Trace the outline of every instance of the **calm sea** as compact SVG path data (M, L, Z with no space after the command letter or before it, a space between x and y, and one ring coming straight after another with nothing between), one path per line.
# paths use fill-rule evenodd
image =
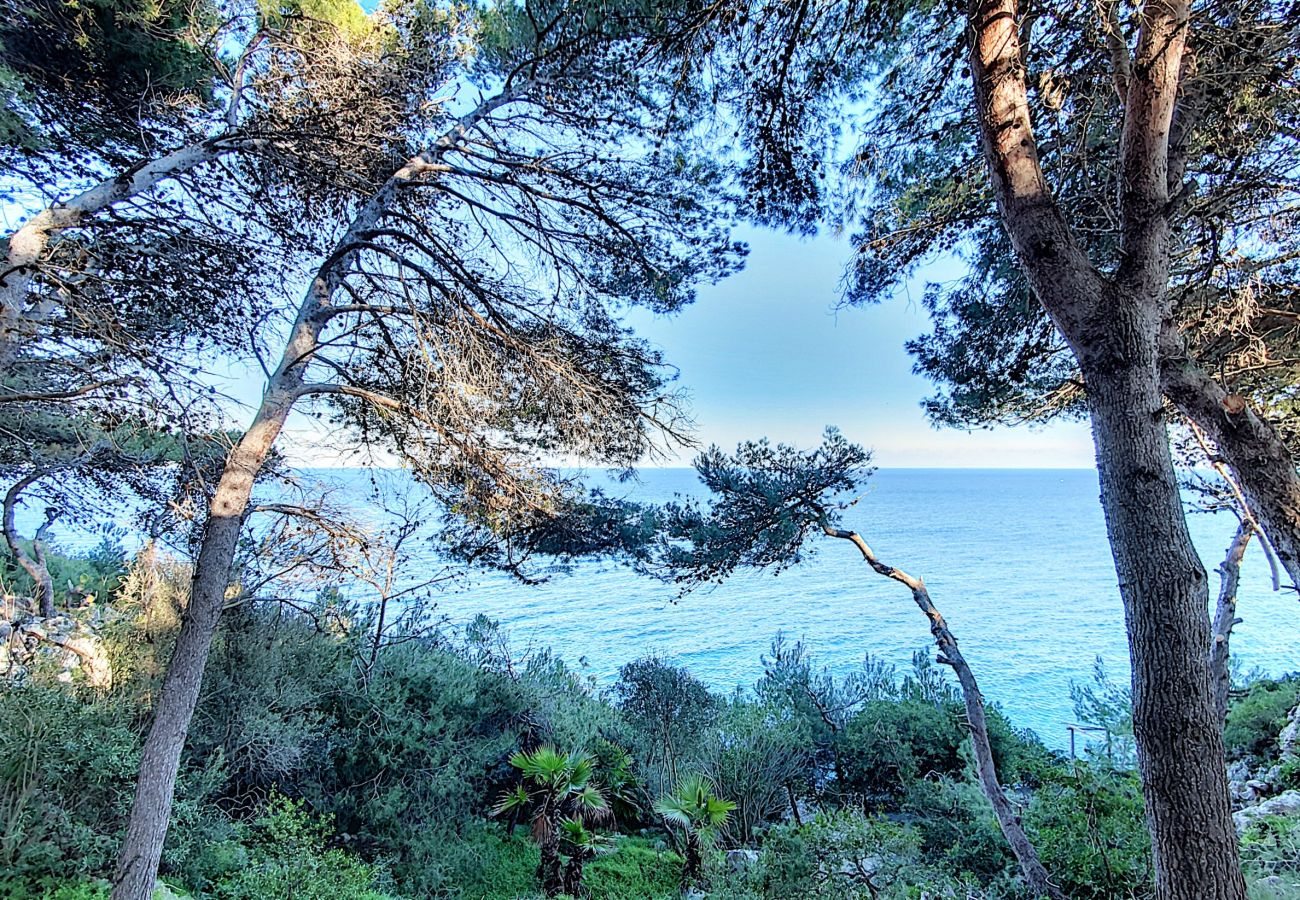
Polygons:
M1094 658L1100 656L1117 681L1126 681L1128 670L1123 615L1098 498L1097 474L1090 470L889 469L876 472L846 522L866 537L882 560L925 579L990 700L1000 704L1017 724L1032 728L1053 746L1067 744L1066 724L1073 721L1069 685L1090 679ZM719 691L751 686L762 673L761 658L778 630L806 643L819 663L838 673L854 668L868 653L906 668L914 650L929 647L928 625L905 588L872 572L846 542L820 538L814 558L780 575L741 573L722 586L678 598L676 588L637 576L612 563L586 562L540 586L524 586L503 576L482 575L439 599L439 611L457 625L481 612L503 623L515 648L547 646L603 683L612 679L622 663L652 652L677 661ZM1295 637L1300 630L1300 605L1293 592L1273 593L1264 554L1255 542L1245 558L1233 650L1246 668L1257 667L1274 674L1300 669ZM611 493L654 502L699 491L693 469L642 470L638 481L613 487ZM1217 592L1217 568L1237 523L1230 514L1189 516L1193 537ZM368 504L369 480L361 470L317 470L304 475L336 484L335 501L351 497L363 519L378 514ZM410 563L413 575L435 563L429 549ZM389 473L389 488L405 484L402 473Z

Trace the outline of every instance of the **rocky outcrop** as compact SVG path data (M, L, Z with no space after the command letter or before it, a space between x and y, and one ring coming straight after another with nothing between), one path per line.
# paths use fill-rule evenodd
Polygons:
M106 645L95 631L89 620L62 615L46 618L25 618L14 621L0 621L0 677L11 682L21 682L34 669L47 666L54 668L58 679L65 682L80 682L96 688L108 688L112 682L112 668Z
M1300 816L1300 791L1294 790L1287 790L1275 797L1266 800L1233 813L1233 820L1238 832L1244 832L1254 820L1268 816Z
M1279 735L1279 760L1266 769L1262 768L1252 775L1248 766L1243 760L1231 765L1228 770L1230 794L1235 807L1240 807L1233 815L1234 823L1239 833L1244 831L1257 819L1269 816L1300 816L1300 791L1289 789L1276 793L1284 787L1282 773L1284 764L1300 757L1300 704L1289 713L1287 724Z

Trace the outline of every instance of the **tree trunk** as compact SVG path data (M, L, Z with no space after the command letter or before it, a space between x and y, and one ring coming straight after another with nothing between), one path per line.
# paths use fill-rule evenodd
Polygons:
M13 557L33 580L37 613L42 617L49 618L55 615L53 580L48 570L43 545L45 534L57 515L55 511L47 509L45 522L37 531L33 544L34 559L22 546L15 525L15 512L21 492L48 473L37 470L20 479L6 492L3 502L2 529L5 541Z
M1212 439L1222 460L1231 468L1235 479L1293 586L1300 586L1300 478L1294 458L1273 427L1238 398L1228 394L1217 382L1188 359L1180 341L1167 337L1162 357L1161 378L1163 391L1173 404Z
M557 802L554 808L547 809L543 814L548 818L548 833L540 843L540 858L538 876L545 896L552 897L560 895L564 889L564 880L559 848L562 816ZM556 802L552 800L547 803Z
M1133 719L1149 829L1152 835L1157 897L1161 900L1244 900L1246 894L1231 819L1221 730L1210 684L1207 576L1188 534L1165 424L1156 353L1156 315L1151 305L1112 296L1104 319L1082 336L1080 361L1090 405L1103 505L1125 611L1133 680Z
M231 453L211 501L191 584L190 596L175 647L155 709L155 715L141 754L140 769L130 818L117 861L112 894L113 900L149 900L154 889L170 817L177 774L188 730L200 693L204 671L224 602L239 537L256 476L267 459L295 399L292 374L276 376L251 427Z
M1076 356L1088 392L1105 515L1124 604L1133 677L1134 727L1153 849L1157 900L1244 900L1245 890L1230 813L1221 732L1216 719L1209 674L1207 578L1188 535L1166 433L1158 348L1167 318L1171 197L1169 184L1180 176L1178 159L1171 168L1171 138L1190 23L1187 0L1151 0L1140 5L1136 47L1125 81L1118 173L1121 263L1111 277L1102 277L1081 248L1050 192L1033 135L1018 0L971 0L968 12L971 70L983 148L1000 214L1029 283Z
M933 603L923 580L880 561L866 541L856 532L823 526L823 530L830 536L852 541L869 565L879 574L899 582L909 588L915 602L929 620L931 632L940 651L939 662L952 667L960 683L981 789L993 809L1001 830L1019 865L1027 886L1035 898L1047 897L1053 900L1064 900L1065 895L1051 880L1000 783L990 744L983 698L975 678L943 616Z
M1236 605L1241 563L1255 529L1244 520L1238 528L1219 567L1220 577L1220 588L1211 633L1210 666L1217 720L1222 725L1226 719L1231 680L1230 669L1230 639L1233 627L1241 621L1236 615Z
M702 873L702 851L700 834L693 830L687 832L685 847L685 857L683 873L683 888L689 888L695 886L700 880Z
M471 126L519 94L505 89L464 116L428 150L406 161L359 209L305 293L278 368L271 377L256 416L228 458L211 504L191 585L191 598L154 713L155 719L145 743L129 825L118 856L111 900L150 900L166 834L181 754L201 687L203 672L222 608L239 535L255 482L296 400L313 391L324 392L330 385L306 385L306 372L316 352L334 298L358 256L366 234L384 218L398 192L432 168L433 159L463 140Z
M57 614L54 602L54 585L48 566L45 540L49 530L59 515L57 510L47 508L45 520L37 530L33 538L32 545L36 566L40 574L38 586L38 607L43 618L51 618Z

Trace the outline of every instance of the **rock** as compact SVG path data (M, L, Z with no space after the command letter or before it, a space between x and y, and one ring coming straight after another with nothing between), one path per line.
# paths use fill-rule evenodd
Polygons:
M1247 807L1233 814L1234 825L1239 833L1244 832L1254 820L1266 816L1300 816L1300 790L1288 790L1277 796L1262 802L1256 805Z
M1269 789L1269 784L1264 781L1252 779L1252 780L1246 782L1246 787L1258 794L1266 793Z
M1250 772L1248 764L1243 760L1237 760L1229 765L1227 769L1227 775L1230 781L1244 783L1250 779Z
M1288 718L1288 723L1282 730L1279 735L1280 758L1285 759L1291 756L1300 756L1300 705L1297 705L1291 712Z
M733 849L726 852L725 859L728 869L733 872L742 872L756 865L760 857L759 851L751 849Z
M1232 801L1237 804L1242 805L1254 802L1257 798L1256 792L1245 782L1238 780L1233 780L1229 782L1229 790Z
M98 638L87 636L69 637L62 645L74 656L75 662L71 666L79 666L85 677L86 683L93 687L100 688L110 687L112 682L112 667L105 647Z

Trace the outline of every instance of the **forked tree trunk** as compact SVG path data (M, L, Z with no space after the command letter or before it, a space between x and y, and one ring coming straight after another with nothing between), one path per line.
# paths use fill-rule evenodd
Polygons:
M353 265L367 234L381 221L399 191L430 168L433 158L460 142L473 123L513 98L514 93L502 92L463 117L430 150L408 161L361 207L306 291L279 366L271 378L253 422L230 454L211 501L191 585L191 595L144 746L130 820L119 854L113 884L112 900L149 900L154 887L168 826L182 751L201 687L203 674L225 598L238 540L254 484L296 400L319 387L305 384L306 372L319 345L321 331L329 319L333 299Z
M1159 900L1245 900L1245 889L1229 807L1223 747L1209 676L1208 580L1189 538L1165 428L1159 348L1168 308L1171 184L1180 189L1181 165L1170 144L1189 25L1187 0L1147 0L1140 8L1136 49L1130 67L1127 46L1120 42L1111 51L1122 64L1123 125L1118 163L1121 263L1111 277L1102 276L1083 251L1054 200L1041 167L1032 128L1018 0L970 0L968 16L975 105L992 188L1017 257L1037 297L1071 347L1084 378L1091 414L1104 510L1125 613L1133 679L1134 724Z
M880 561L865 540L856 532L825 526L824 531L830 536L851 541L874 571L908 587L916 604L926 616L939 651L938 661L953 668L960 684L981 790L992 806L1001 831L1019 865L1027 887L1035 898L1047 897L1053 900L1065 900L1066 895L1052 881L1035 848L1025 832L1017 814L1001 785L990 743L984 701L973 672L960 650L956 640L943 617L932 601L923 580Z
M1124 320L1134 304L1112 303L1112 316L1106 324L1107 337L1094 336L1107 352L1080 354L1091 413L1103 504L1124 607L1132 668L1133 719L1159 898L1166 900L1240 900L1246 896L1229 805L1221 726L1214 702L1207 649L1210 644L1207 577L1188 532L1165 426L1152 322L1140 315Z

